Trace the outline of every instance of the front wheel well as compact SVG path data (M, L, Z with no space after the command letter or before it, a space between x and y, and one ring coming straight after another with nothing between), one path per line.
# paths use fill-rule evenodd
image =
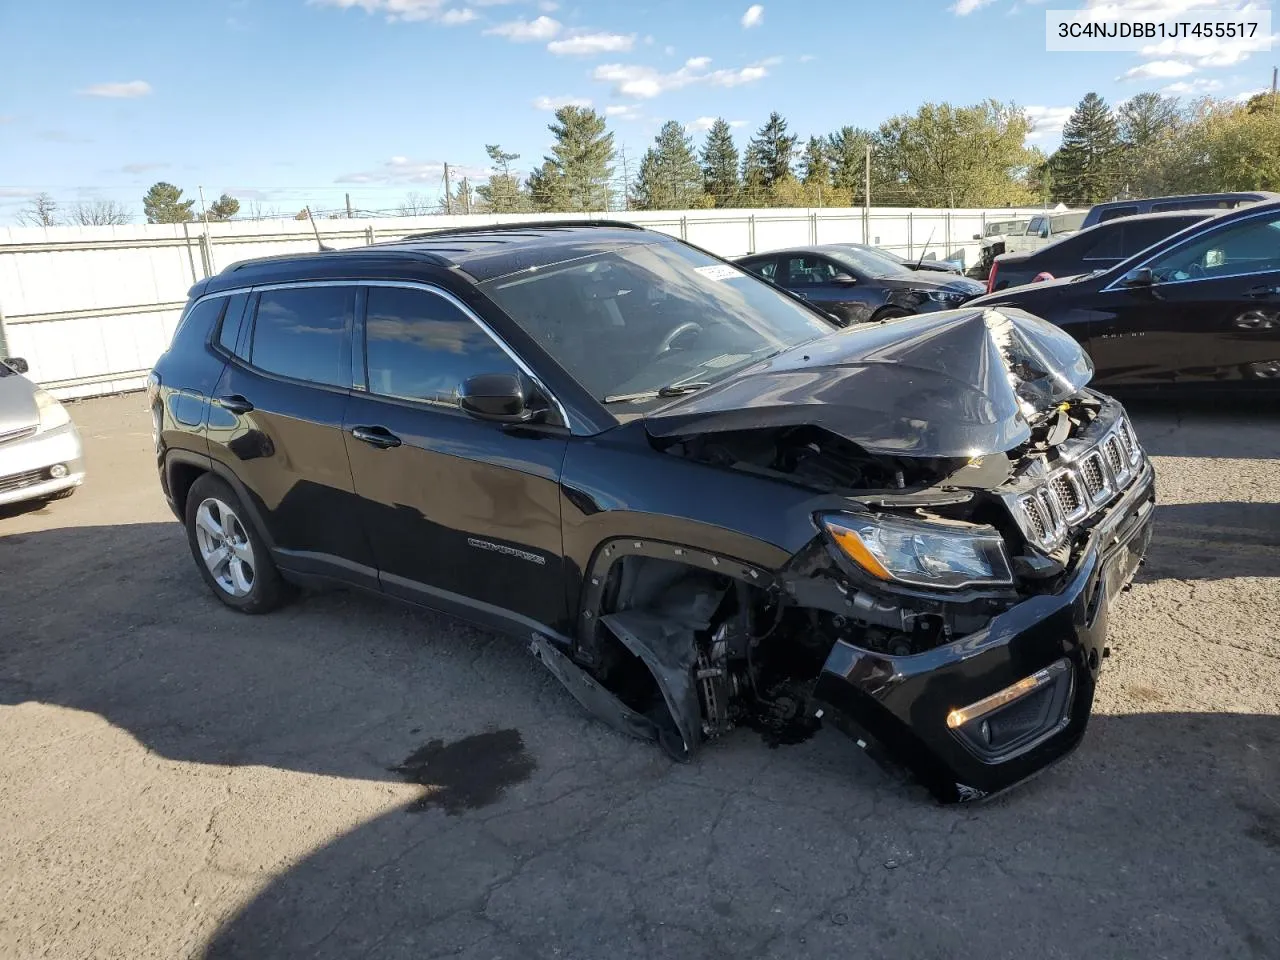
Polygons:
M877 310L870 319L873 322L907 316L911 315L912 311L904 307L894 304L889 304Z

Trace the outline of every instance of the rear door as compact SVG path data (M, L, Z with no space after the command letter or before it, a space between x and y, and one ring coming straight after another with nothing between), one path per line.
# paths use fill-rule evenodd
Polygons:
M511 614L533 624L554 625L564 617L565 601L559 479L570 433L562 424L516 426L475 419L461 410L457 401L463 380L482 373L519 373L523 369L471 312L446 292L420 285L368 285L367 307L356 345L367 344L345 419L345 443L360 500L360 514L385 592L500 626L509 625Z
M227 466L243 486L267 529L277 564L299 572L340 577L376 587L376 570L357 515L353 482L343 435L343 421L350 389L350 348L358 287L348 283L316 282L258 288L249 300L243 330L214 393L209 420L210 455Z

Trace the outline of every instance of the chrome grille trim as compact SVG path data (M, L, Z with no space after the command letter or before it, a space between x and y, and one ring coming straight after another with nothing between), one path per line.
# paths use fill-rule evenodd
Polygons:
M1101 438L1065 444L1062 453L1063 464L1040 477L1026 476L1015 482L1020 490L1003 496L1020 529L1030 543L1048 553L1063 544L1071 530L1099 512L1131 483L1139 473L1143 454L1127 417L1120 413L1113 421L1096 424Z

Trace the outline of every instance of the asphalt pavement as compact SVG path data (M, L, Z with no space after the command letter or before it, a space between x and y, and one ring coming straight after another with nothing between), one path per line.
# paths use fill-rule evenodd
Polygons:
M1280 955L1280 414L1240 410L1134 407L1137 430L1157 463L1160 501L1149 562L1113 609L1112 643L1091 728L1079 751L1035 780L988 804L940 808L910 778L876 763L834 729L799 745L770 748L752 731L735 731L684 766L588 717L519 643L422 611L346 592L311 596L269 617L231 613L210 596L157 486L144 401L136 394L72 405L86 442L89 479L73 499L0 516L0 957L478 958L626 958L1039 957L1275 958Z

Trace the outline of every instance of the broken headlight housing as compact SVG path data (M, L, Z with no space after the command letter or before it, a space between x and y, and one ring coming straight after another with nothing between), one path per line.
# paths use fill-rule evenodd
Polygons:
M989 526L943 524L892 517L837 514L821 517L823 527L843 553L861 569L876 579L918 587L948 590L979 586L1006 586L1014 581L1002 538L994 528Z

